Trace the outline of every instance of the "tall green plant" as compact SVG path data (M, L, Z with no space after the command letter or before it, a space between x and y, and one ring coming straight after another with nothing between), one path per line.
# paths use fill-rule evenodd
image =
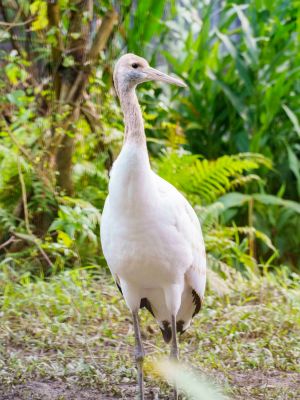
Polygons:
M223 154L252 151L261 153L274 160L275 169L268 172L268 186L270 191L274 193L278 191L281 185L285 183L285 196L294 199L299 199L299 84L300 71L298 10L296 2L284 2L277 0L272 3L265 1L234 4L230 1L219 3L194 2L194 8L187 4L178 7L177 23L172 26L164 54L176 73L185 79L189 87L185 94L173 103L173 118L180 121L188 140L189 149L211 159ZM188 18L192 21L186 30Z
M299 201L300 164L299 129L299 80L300 76L299 59L299 15L297 2L284 2L277 0L271 3L267 1L223 2L184 2L178 5L176 21L167 22L170 29L163 53L175 72L189 84L184 96L177 97L176 89L172 89L173 97L171 104L164 94L160 94L160 98L168 110L162 109L155 121L162 121L166 118L175 127L179 126L186 138L185 148L210 160L215 159L222 155L253 152L262 154L273 161L273 169L267 169L263 166L258 173L264 179L264 184L250 184L243 191L250 192L268 193L286 200ZM255 209L253 215L255 226L263 228L280 249L282 260L298 265L299 236L295 228L290 246L286 239L289 235L296 219L294 211L284 212L281 205L269 204L267 212L255 203ZM250 217L244 207L233 208L226 213L226 223L245 224ZM280 213L280 230L278 230L278 219L274 216ZM266 252L261 248L259 254ZM219 180L214 180L216 186Z

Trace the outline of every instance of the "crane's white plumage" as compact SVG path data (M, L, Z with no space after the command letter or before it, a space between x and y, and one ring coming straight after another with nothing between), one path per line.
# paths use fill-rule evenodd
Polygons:
M115 86L123 108L125 123L125 140L121 151L112 168L109 186L109 195L106 200L101 223L101 239L103 251L110 269L125 298L126 303L134 314L142 306L146 306L153 314L159 323L166 341L171 339L171 321L173 315L177 321L177 331L183 332L189 325L194 313L199 311L204 294L206 277L206 260L204 244L198 218L189 203L177 189L154 173L151 169L147 150L141 113L135 93L135 88L138 83L153 79L184 85L179 79L172 78L149 67L146 61L134 55L125 55L117 63L114 74Z
M131 310L139 308L142 298L147 298L151 305L154 314L162 327L162 321L170 321L172 313L178 314L176 319L184 321L184 329L188 326L195 310L194 298L191 290L195 290L202 301L204 295L206 268L206 261L205 250L199 221L194 211L182 194L170 184L158 176L151 170L146 149L134 143L124 143L122 151L113 166L110 177L109 194L103 211L101 227L101 236L103 251L111 272L121 287L125 300Z

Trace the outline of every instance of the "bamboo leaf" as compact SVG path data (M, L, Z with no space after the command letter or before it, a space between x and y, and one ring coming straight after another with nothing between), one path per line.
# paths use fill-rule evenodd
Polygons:
M231 88L220 79L210 70L208 70L207 73L208 77L212 80L216 82L220 87L239 115L240 115L242 119L247 120L247 116L245 107L240 97L239 97L233 92Z
M226 194L217 200L222 203L226 209L234 207L240 207L244 205L253 198L256 201L265 205L270 205L284 207L292 210L295 212L300 214L300 204L296 202L289 200L285 200L277 197L273 195L256 193L257 194L248 195L236 192Z
M291 122L292 122L294 129L300 138L300 125L298 119L296 115L287 105L283 104L282 107L286 113Z
M241 6L234 4L233 7L237 14L239 18L241 23L242 29L245 35L245 39L249 53L254 64L257 64L258 60L258 51L256 41L253 35L250 23L245 14Z
M239 55L236 49L230 40L228 36L223 34L217 30L216 31L217 36L221 39L224 45L231 56L235 61L237 70L249 93L251 93L252 89L252 82L248 71L246 65Z

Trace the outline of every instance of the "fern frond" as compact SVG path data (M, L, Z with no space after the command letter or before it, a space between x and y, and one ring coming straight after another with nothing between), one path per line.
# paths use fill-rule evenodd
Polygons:
M16 218L14 217L12 213L9 212L5 209L0 207L0 232L4 233L15 230L18 222Z
M209 204L213 202L220 196L239 186L245 185L249 182L260 178L256 175L247 173L259 168L262 165L270 168L271 164L269 160L260 154L248 153L244 153L227 156L223 156L215 160L202 160L197 156L188 154L180 155L176 153L169 153L160 159L157 163L157 168L158 174L170 182L180 190L184 192L194 204Z
M248 174L250 175L243 176L237 177L239 178L233 179L230 183L230 189L235 189L238 187L244 186L250 182L255 181L260 181L261 179L258 175L252 174Z
M252 227L247 226L241 227L233 226L235 227L222 227L222 229L210 232L210 234L216 237L221 238L226 238L226 239L234 237L237 234L248 236L252 235L263 242L270 249L275 252L276 250L272 242L268 236L262 232Z
M211 230L218 222L220 213L224 210L224 206L223 204L219 202L215 202L205 207L196 205L194 208L199 219L202 227L207 231Z

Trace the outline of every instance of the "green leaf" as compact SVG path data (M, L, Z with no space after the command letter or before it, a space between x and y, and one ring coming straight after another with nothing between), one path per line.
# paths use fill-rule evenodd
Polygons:
M216 82L220 87L237 112L242 118L242 119L247 120L247 116L245 107L240 97L233 92L231 88L215 75L212 71L208 69L207 72L207 76L212 80Z
M58 240L61 240L66 247L70 248L72 246L73 242L73 241L66 233L62 231L58 231ZM53 231L53 228L52 229Z
M244 194L236 192L234 192L226 194L218 199L218 202L220 202L224 205L224 209L226 209L236 207L240 207L247 203L251 200L251 196L249 195Z
M80 33L72 32L71 32L70 36L75 40L79 39L81 35Z
M252 195L255 200L260 202L266 205L269 205L280 206L288 208L300 214L300 204L296 202L289 200L285 200L272 195L264 194L255 194L253 195Z
M246 65L239 55L236 49L230 40L229 37L223 34L217 30L216 33L217 35L222 41L232 58L235 60L236 66L240 76L244 83L249 93L251 93L252 87L253 87L249 72L248 71Z
M47 12L47 5L46 1L40 0L35 0L30 6L30 11L32 15L36 15L36 19L33 21L31 26L33 31L36 31L41 30L47 27L48 23Z
M292 123L295 130L299 137L300 137L300 127L298 119L296 115L287 105L283 104L282 107L286 113L288 117Z
M234 4L233 7L237 14L239 18L241 23L242 29L245 35L245 39L249 53L254 64L257 64L258 60L258 50L257 46L256 41L252 33L251 25L250 25L249 21L243 11L244 6L241 6Z
M20 76L19 71L20 70L18 66L17 65L13 63L10 63L6 65L5 70L7 76L10 82L14 85L18 83L18 80Z
M10 63L6 65L5 70L7 76L10 82L14 85L16 85L19 81L24 82L27 78L27 72L15 63Z
M69 55L70 56L65 56L63 59L63 66L66 67L70 67L75 65L75 61L73 56Z
M26 103L26 95L24 91L22 90L16 90L9 93L8 92L7 97L10 103L20 107L25 105Z
M10 33L4 30L0 29L0 42L5 41L9 39L10 39Z
M252 199L256 201L265 205L281 206L292 210L295 212L300 214L300 204L296 202L289 200L285 200L277 197L273 195L256 193L256 194L249 195L236 192L226 194L218 199L224 206L224 210L233 207L240 207L244 205Z
M290 146L287 146L288 155L289 165L291 170L294 174L297 180L297 188L298 194L300 197L300 163L296 155Z

